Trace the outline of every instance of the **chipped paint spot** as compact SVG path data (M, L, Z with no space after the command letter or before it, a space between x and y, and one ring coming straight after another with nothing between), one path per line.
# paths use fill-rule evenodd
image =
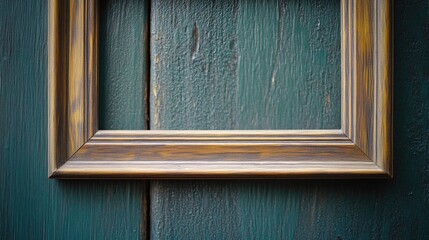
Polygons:
M199 51L200 44L199 41L199 31L197 23L194 24L193 33L193 38L192 53L192 60L195 60Z

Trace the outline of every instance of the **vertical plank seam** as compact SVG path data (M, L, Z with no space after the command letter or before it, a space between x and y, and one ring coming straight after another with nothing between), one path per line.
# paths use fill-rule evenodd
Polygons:
M151 215L150 212L151 208L150 193L150 184L151 184L149 180L146 180L144 184L144 190L142 194L142 211L143 211L142 215L141 234L141 239L148 240L150 239L151 233L151 223L150 225L151 219L150 220Z
M150 112L151 114L150 107L150 101L151 95L150 97L151 91L150 92L151 86L151 35L151 22L152 14L151 7L152 9L151 2L152 1L148 1L147 6L148 15L145 17L147 18L146 25L146 50L145 48L146 54L146 72L145 76L146 86L146 112L145 110L146 117L146 129L149 130L151 129L150 124Z
M147 18L146 25L146 50L145 48L146 54L146 72L145 76L146 86L146 129L149 130L151 129L150 119L151 113L150 109L151 107L151 95L150 97L151 91L151 31L152 7L152 1L148 1L146 11L148 11L146 18ZM142 197L143 199L143 218L142 223L144 224L142 234L142 239L148 240L151 239L151 200L150 202L151 196L151 180L146 180L145 186L145 190Z

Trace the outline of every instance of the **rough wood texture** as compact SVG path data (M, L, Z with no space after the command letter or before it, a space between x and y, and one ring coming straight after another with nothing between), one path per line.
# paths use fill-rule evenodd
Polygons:
M147 109L144 107L147 103L147 83L149 74L147 70L148 52L148 33L149 1L133 0L111 0L107 1L103 1L100 7L100 21L105 23L104 27L100 32L100 95L100 129L147 129Z
M19 0L15 1L0 0L0 152L0 239L136 239L143 238L144 230L142 196L145 191L144 184L125 181L58 181L47 178L48 170L47 162L48 156L48 80L48 20L48 1ZM61 3L66 1L56 1Z
M151 227L152 239L341 239L425 239L429 234L427 223L429 219L429 147L427 143L429 132L429 83L426 78L429 74L429 6L426 0L412 0L408 1L396 0L394 6L395 57L394 136L395 177L388 181L370 180L346 181L319 180L235 181L153 181L151 187ZM202 123L195 123L199 128Z
M222 137L221 141L207 141L194 138L192 132L176 132L170 136L160 133L155 140L148 131L136 131L137 136L129 138L127 132L118 132L113 139L101 136L92 141L87 129L98 129L98 124L88 111L98 108L92 95L98 86L97 65L93 55L98 50L90 47L99 45L91 30L96 32L98 10L93 1L78 2L72 1L62 5L54 2L51 9L51 51L61 51L52 54L50 62L54 69L49 77L51 101L64 100L61 96L66 95L66 100L51 105L49 118L53 139L49 138L51 155L51 176L60 178L77 176L122 178L127 177L148 177L162 177L181 178L194 176L211 178L224 177L248 177L254 172L255 177L290 177L318 176L341 177L350 172L355 177L391 175L391 146L388 138L379 138L375 122L379 121L386 131L391 131L389 108L378 103L390 104L390 54L387 50L380 56L374 50L385 46L374 45L390 41L390 18L384 16L390 9L387 0L365 1L343 0L340 13L343 17L343 52L353 52L342 58L342 67L346 73L341 80L345 92L341 110L351 114L343 114L342 131L346 130L347 144L333 139L325 141L312 136L307 122L300 127L302 134L310 134L306 141L291 141L296 131L279 132L286 138L278 141L270 138L278 137L276 132L267 133L267 138L255 139L261 137L257 131L244 133L238 131L227 133L212 131L205 134ZM156 1L153 7L152 57L151 110L152 127L159 128L164 120L168 129L176 128L167 121L194 122L193 114L200 120L211 119L207 125L209 129L220 129L222 125L229 129L272 127L277 129L277 123L294 122L292 116L306 121L322 116L302 114L308 107L301 108L299 103L304 102L304 106L316 106L315 99L324 98L330 104L331 94L325 88L331 88L328 79L335 75L337 67L332 63L339 62L337 38L326 29L338 27L338 7L321 1L314 3L306 1L272 4L249 2L219 2L208 4L201 1L180 2L176 5ZM256 29L268 27L259 26L273 10L278 10L277 19L274 49L266 48L270 42L260 42L267 34L263 31L248 31L248 22L255 22ZM111 68L110 55L106 54L105 69L108 84L116 85L130 67ZM136 43L139 51L146 41L133 41L143 37L141 28L136 35L125 26L126 34L105 36L103 48L115 39L124 36ZM133 94L129 94L126 101L119 100L124 96L119 90L119 98L108 94L104 104L112 109L127 109ZM67 157L62 156L56 141L65 137ZM318 92L316 83L323 83L323 97L310 97L311 93ZM362 165L346 170L351 165L346 161L361 161ZM303 69L303 62L309 62L314 69L309 71ZM142 89L141 87L133 88L121 81L122 89ZM67 109L65 116L66 127L61 129L64 116L60 109ZM192 33L187 35L189 22L194 22ZM212 25L223 33L207 31ZM270 90L259 92L268 81ZM386 74L379 79L377 73L381 68ZM131 29L141 24L130 20ZM124 3L125 12L135 10ZM139 79L140 71L130 71L137 75L132 81ZM64 79L57 71L70 73ZM321 122L335 119L330 114ZM376 114L376 107L388 109ZM375 146L384 154L375 155ZM102 92L111 92L116 87L109 87ZM152 165L147 170L145 161L151 161ZM103 18L110 19L109 12L104 12ZM137 53L132 59L144 60ZM322 18L330 6L334 9ZM182 168L183 160L191 167ZM69 29L66 35L59 34L64 29ZM380 92L376 82L385 87ZM258 54L247 56L257 48ZM277 120L267 112L273 110ZM311 12L306 14L301 11L306 8ZM332 71L322 69L332 65ZM373 162L374 166L368 165L368 158ZM334 130L323 132L329 136ZM289 27L292 33L283 33ZM229 48L225 48L226 41L230 43ZM143 80L138 85L146 86ZM63 42L69 43L65 49ZM137 64L137 69L145 68ZM298 161L291 166L290 161Z

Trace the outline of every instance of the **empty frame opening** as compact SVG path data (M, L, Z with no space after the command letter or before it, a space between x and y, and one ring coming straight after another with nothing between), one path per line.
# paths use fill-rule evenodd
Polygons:
M99 3L100 21L99 51L100 91L100 129L203 130L308 129L341 129L341 67L340 0L295 0L265 1L243 0L236 1L224 0L209 2L201 0L187 1L151 1L112 0Z

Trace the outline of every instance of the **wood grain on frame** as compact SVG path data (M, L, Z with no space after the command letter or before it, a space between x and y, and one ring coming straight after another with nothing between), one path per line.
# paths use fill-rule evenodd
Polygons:
M375 119L374 146L375 152L372 157L376 163L380 168L385 170L388 175L393 176L393 130L393 103L393 44L393 16L392 18L393 7L391 1L376 1L375 8L377 13L374 21L376 36L374 45L375 45L376 64L375 69L375 77L376 81L375 90L376 94L375 99Z
M71 1L50 0L49 67L49 146L50 176L57 178L263 178L322 178L381 177L391 176L391 118L392 114L391 57L391 8L389 0L366 1L342 0L342 129L338 130L196 131L98 131L98 45L97 0Z
M371 159L381 168L391 175L392 171L392 99L392 60L391 51L392 47L391 30L391 2L387 0L367 1L348 0L343 2L342 32L343 36L342 57L343 64L342 79L343 84L342 123L342 128L345 134Z
M86 124L84 123L85 115L85 92L86 88L85 67L86 62L85 55L85 26L84 22L85 18L85 8L84 1L74 0L70 0L69 29L69 39L68 60L69 66L68 71L67 94L67 111L68 127L67 156L71 157L86 141L84 129Z
M86 48L85 49L86 72L86 79L85 98L89 101L85 105L85 138L88 139L92 137L98 130L98 99L99 99L98 95L99 91L98 82L98 37L99 33L98 26L98 0L88 0L86 7L86 16L85 20L87 24L86 23L85 30L86 28L85 44Z
M49 159L57 159L50 162L49 168L51 172L63 164L81 147L89 140L98 129L98 68L97 54L98 29L96 4L98 0L78 1L71 0L69 1L50 1L49 41L49 82L48 86L49 94Z
M66 19L68 19L68 4L64 1L50 1L49 8L49 40L48 75L49 75L48 88L49 99L48 104L49 113L48 120L49 141L48 145L49 163L49 175L68 160L67 152L67 143L68 139L66 132L68 125L65 103L67 102L66 83L68 72L67 52L68 44L68 27L63 25L67 24Z

